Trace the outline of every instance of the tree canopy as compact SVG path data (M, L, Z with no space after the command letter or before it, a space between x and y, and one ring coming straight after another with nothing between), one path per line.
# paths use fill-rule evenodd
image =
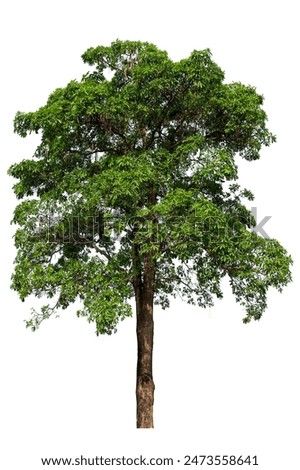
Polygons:
M252 192L238 185L238 156L249 161L259 159L261 146L269 146L276 139L266 126L267 116L262 107L263 98L253 87L237 83L226 83L223 72L213 60L209 50L193 51L189 57L176 62L171 60L166 52L147 42L117 40L109 46L90 48L82 55L83 61L92 68L79 81L73 80L63 88L56 89L49 97L47 103L35 112L17 112L14 123L15 132L24 138L31 132L40 133L41 141L33 156L11 166L8 173L18 180L13 188L20 202L14 211L13 222L18 225L15 235L17 253L11 286L23 300L31 294L49 299L40 311L33 311L27 325L35 330L43 319L79 300L83 303L77 314L95 323L97 334L112 333L120 320L132 315L131 298L137 299L137 283L139 279L144 289L152 282L154 303L168 308L171 296L177 296L202 307L211 306L215 297L222 297L221 281L227 275L234 295L245 311L244 322L260 318L266 307L267 291L271 287L281 290L291 279L290 268L291 258L277 240L264 238L251 229L256 224L246 203L254 198ZM152 266L152 278L145 275Z

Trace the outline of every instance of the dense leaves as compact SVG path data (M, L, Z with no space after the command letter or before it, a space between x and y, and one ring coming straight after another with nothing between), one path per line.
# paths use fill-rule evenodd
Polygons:
M258 158L261 147L276 140L266 127L266 114L262 108L263 98L251 87L237 83L225 84L223 71L212 61L210 50L194 51L188 58L175 62L152 44L118 40L108 47L101 46L88 49L81 58L93 68L83 78L53 92L45 105L35 112L17 113L14 124L16 133L25 138L30 132L41 133L41 142L32 158L10 166L9 174L18 180L14 187L17 198L22 200L15 210L13 221L18 227L15 236L17 254L12 286L23 299L32 294L53 300L33 315L27 325L34 329L55 311L66 308L78 298L83 302L78 314L95 323L97 333L112 333L119 320L131 315L130 298L134 296L134 279L138 276L143 283L146 259L155 265L155 302L167 308L171 294L204 307L212 305L214 296L222 297L220 282L225 275L229 277L233 293L246 310L245 322L260 318L265 308L268 287L280 289L290 281L290 259L285 250L276 240L263 238L250 229L255 223L244 201L253 199L252 193L238 186L237 154L250 161Z

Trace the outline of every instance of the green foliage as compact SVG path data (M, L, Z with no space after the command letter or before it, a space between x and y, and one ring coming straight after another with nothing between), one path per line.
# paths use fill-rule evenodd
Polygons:
M235 159L238 154L249 161L257 159L262 146L271 144L276 139L266 128L266 115L262 108L263 98L251 87L237 83L225 84L223 71L212 61L210 50L195 51L187 58L177 62L170 61L167 53L146 42L116 41L108 47L101 46L88 49L81 58L93 68L79 82L74 81L52 93L45 105L35 112L15 114L14 131L24 138L31 132L41 133L41 142L32 158L10 166L9 174L18 180L14 187L17 198L22 200L15 210L13 222L18 225L15 236L17 254L12 286L23 300L30 295L45 296L53 302L32 315L28 325L33 329L59 309L65 309L77 299L82 300L82 307L78 314L95 323L97 334L114 332L118 321L132 314L129 299L134 296L134 279L138 276L143 283L146 259L150 256L155 267L154 298L163 308L169 307L169 297L178 295L190 302L205 307L212 304L215 296L222 297L220 282L224 276L229 276L233 293L246 310L245 322L260 318L266 306L267 290L272 286L280 290L291 280L290 270L291 258L276 240L264 239L250 228L256 223L244 203L245 199L253 200L253 193L237 185L238 171Z

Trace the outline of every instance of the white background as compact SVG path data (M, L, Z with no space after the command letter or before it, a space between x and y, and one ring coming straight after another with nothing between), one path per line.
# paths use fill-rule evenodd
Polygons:
M1 321L0 330L1 352L1 440L0 467L6 470L41 470L40 457L115 456L135 456L141 453L148 457L171 456L177 460L188 454L216 454L257 455L261 470L299 469L299 308L298 198L299 120L299 27L296 1L187 0L183 2L159 1L59 1L9 0L0 12L1 82L0 134L1 138ZM12 120L17 110L32 111L44 104L50 92L88 71L79 57L89 46L109 45L115 38L148 41L167 51L174 60L185 57L194 49L211 48L214 59L226 73L226 80L251 84L264 94L270 129L278 136L278 142L262 152L261 161L241 164L240 175L241 183L255 192L259 218L272 215L265 229L286 247L294 259L294 282L281 293L270 292L268 309L261 321L248 325L242 325L243 312L229 293L209 311L188 307L176 300L166 312L155 310L155 430L135 430L135 373L136 353L134 317L122 323L117 334L111 337L96 337L93 326L84 319L77 319L72 308L60 317L44 323L35 334L25 328L24 320L35 300L21 303L9 287L14 255L12 236L15 228L9 225L15 201L11 188L13 181L6 176L8 165L32 155L37 141L33 138L24 140L12 134ZM182 463L173 468L183 468Z

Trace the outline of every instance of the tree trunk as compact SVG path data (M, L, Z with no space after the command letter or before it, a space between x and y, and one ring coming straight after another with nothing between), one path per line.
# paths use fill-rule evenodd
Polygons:
M153 337L154 328L153 313L154 282L155 270L150 253L145 259L144 268L144 278L142 283L141 278L136 284L135 292L136 296L137 336L137 347L138 351L137 366L137 379L136 388L137 410L137 428L154 428L153 421L154 385L152 371Z

